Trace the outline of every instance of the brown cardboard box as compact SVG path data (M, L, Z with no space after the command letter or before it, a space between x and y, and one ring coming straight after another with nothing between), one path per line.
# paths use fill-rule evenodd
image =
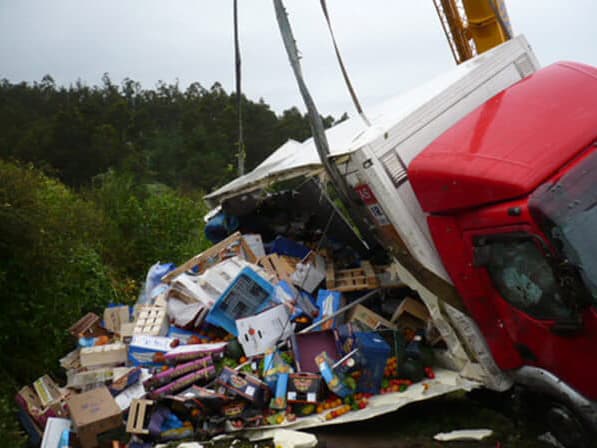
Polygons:
M396 329L396 325L374 312L364 306L360 304L355 306L350 315L349 321L355 321L359 322L371 330L377 330L381 328Z
M70 327L68 330L71 335L77 338L82 337L95 337L107 334L105 329L101 328L100 323L100 317L93 313L88 313Z
M93 448L98 447L97 436L102 433L122 426L122 414L121 410L106 387L103 386L71 397L66 401L70 411L70 415L77 430L78 435L82 448Z
M399 329L411 328L412 330L425 329L427 320L430 318L429 312L423 303L409 297L405 297L394 313L392 317L391 321L395 323Z
M15 398L18 406L30 416L38 427L37 429L42 429L45 427L47 419L50 417L62 417L67 415L59 402L52 404L48 407L43 407L36 392L29 386L25 386L16 394Z
M52 404L57 402L66 395L60 390L58 386L49 375L44 375L39 378L33 383L33 387L39 398L40 403L43 407L47 407Z
M80 362L83 367L91 367L103 365L118 364L124 364L127 360L127 345L121 342L116 342L109 344L82 348L80 351Z
M104 322L104 327L110 331L114 333L121 333L121 324L129 323L129 306L118 306L116 307L105 308L103 316Z

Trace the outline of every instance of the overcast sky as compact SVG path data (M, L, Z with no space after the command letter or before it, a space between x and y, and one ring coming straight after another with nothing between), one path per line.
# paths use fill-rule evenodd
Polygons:
M178 80L182 89L195 80L208 87L218 80L228 92L234 88L232 0L0 0L0 77L14 82L39 80L48 73L60 84L67 85L79 79L90 85L99 83L103 73L107 71L114 82L119 83L126 77L139 81L145 88L153 88L159 79L169 83ZM365 107L431 78L455 65L431 0L328 0L328 6L340 48L351 77ZM597 2L589 0L506 0L515 34L524 33L544 66L558 60L573 60L597 65ZM253 100L264 99L278 113L294 105L304 110L280 37L271 0L239 0L239 12L244 94ZM343 111L354 113L337 65L318 0L284 0L302 57L304 75L321 113L339 116Z

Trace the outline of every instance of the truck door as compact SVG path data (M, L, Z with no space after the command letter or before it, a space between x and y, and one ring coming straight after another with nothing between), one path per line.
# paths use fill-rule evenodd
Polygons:
M499 320L499 325L504 327L518 353L525 364L548 370L590 399L597 399L597 383L594 372L597 368L597 355L594 348L597 337L597 316L593 307L579 307L577 297L581 293L582 283L573 272L565 273L563 267L555 263L547 244L540 235L524 232L513 232L488 234L473 236L474 252L474 264L481 273L486 292Z

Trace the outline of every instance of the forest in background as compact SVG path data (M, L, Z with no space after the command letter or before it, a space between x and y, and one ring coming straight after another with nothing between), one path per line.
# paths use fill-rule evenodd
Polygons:
M207 211L202 194L235 178L238 147L237 95L227 93L218 82L208 89L195 82L183 91L175 84L160 83L153 89L144 89L136 82L127 78L118 86L105 74L101 86L87 86L80 82L69 87L57 86L50 75L32 84L0 80L0 329L0 438L6 446L25 446L25 437L15 418L14 395L20 386L29 384L44 373L59 375L58 359L71 350L74 342L65 330L88 310L100 313L108 303L134 304L147 269L157 261L181 263L206 247L202 217ZM308 118L294 107L278 115L261 98L257 103L242 96L243 121L247 171L253 168L290 137L300 142L311 136ZM333 116L323 118L326 128L336 123Z

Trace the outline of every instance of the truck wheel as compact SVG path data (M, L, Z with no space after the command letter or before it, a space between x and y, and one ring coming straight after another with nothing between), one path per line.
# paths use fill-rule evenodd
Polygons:
M564 405L556 404L547 412L547 422L551 432L560 443L566 448L588 448L588 433L582 424L572 412Z

